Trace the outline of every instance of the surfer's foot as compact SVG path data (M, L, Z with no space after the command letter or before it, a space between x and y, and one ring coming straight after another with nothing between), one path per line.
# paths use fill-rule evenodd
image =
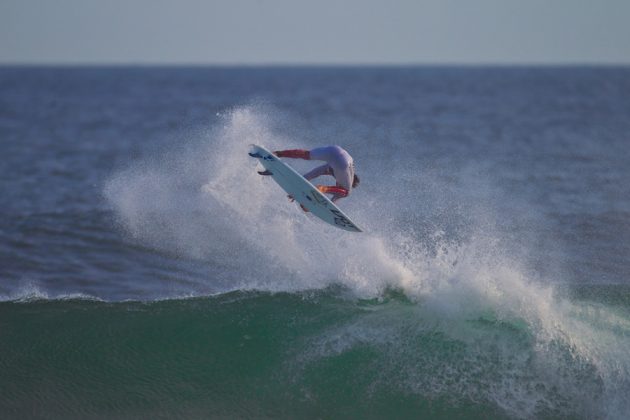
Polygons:
M309 211L304 205L300 204L300 206L305 213L308 213Z
M249 152L248 155L255 158L262 158L262 155L258 154L260 153L255 153Z
M273 175L269 170L264 170L266 171L258 171L258 175L259 174L264 176Z

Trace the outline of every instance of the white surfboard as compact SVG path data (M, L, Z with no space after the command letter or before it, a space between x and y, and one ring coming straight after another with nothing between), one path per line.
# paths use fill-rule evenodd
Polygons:
M250 156L257 158L266 170L271 172L271 176L277 184L289 194L294 197L296 201L304 206L314 215L326 222L332 225L345 230L355 232L363 232L327 197L318 190L312 184L296 171L265 148L257 145L252 145Z

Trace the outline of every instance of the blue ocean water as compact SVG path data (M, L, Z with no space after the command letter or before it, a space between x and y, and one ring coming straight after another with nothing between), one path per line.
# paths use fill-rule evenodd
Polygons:
M630 151L630 69L622 67L450 67L352 68L4 67L0 69L0 307L0 401L1 417L247 417L626 418L630 408ZM367 232L360 235L337 230L300 211L271 180L256 175L257 163L246 155L251 142L275 149L340 144L353 155L361 184L340 206ZM313 162L290 161L299 170L308 170Z

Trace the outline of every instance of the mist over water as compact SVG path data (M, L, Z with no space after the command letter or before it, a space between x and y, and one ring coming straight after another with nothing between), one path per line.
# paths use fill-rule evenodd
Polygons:
M224 115L221 123L179 149L170 148L159 156L134 162L128 168L114 174L105 184L104 194L115 213L116 219L127 234L144 245L187 258L210 259L225 265L225 273L214 272L217 292L246 288L278 291L312 289L340 282L364 298L378 296L387 287L401 288L415 297L440 286L441 281L461 276L458 270L476 270L488 264L514 266L509 259L510 249L501 249L500 232L493 230L491 202L475 203L467 197L457 197L460 191L476 189L475 197L491 198L478 181L453 188L423 174L421 168L409 168L407 173L400 167L378 168L381 163L367 160L360 162L368 182L342 203L367 229L366 235L354 235L332 229L310 215L298 212L272 180L260 177L256 172L256 162L246 154L250 144L257 143L275 149L300 147L296 141L273 129L273 111L242 106ZM430 209L432 200L439 194L442 208L424 212L423 217L430 217L432 212L448 223L432 225L405 221L405 217L417 215L413 208ZM408 178L405 186L388 183L391 178ZM261 277L261 269L274 280L266 284ZM459 200L459 209L450 205ZM301 162L291 162L298 166L307 167ZM431 189L422 186L431 183ZM488 267L490 273L497 267Z
M42 375L60 386L41 394L32 411L63 417L80 412L87 416L155 414L142 403L150 400L160 415L294 417L307 411L318 417L358 416L375 419L393 413L403 417L623 418L630 409L630 325L626 231L630 207L621 181L628 173L621 134L630 124L622 109L630 108L627 100L597 89L599 75L577 70L561 77L552 72L368 70L341 71L224 73L189 73L177 87L179 104L125 96L127 81L111 82L106 92L75 93L57 108L61 116L81 103L81 126L93 139L132 139L91 144L57 115L57 125L32 128L37 142L52 130L72 161L86 162L74 171L62 171L59 164L40 164L37 200L26 200L28 148L15 147L7 166L21 175L22 189L8 189L11 205L5 212L0 316L9 320L0 349L7 374L0 384L13 390L0 401L3 411L17 414L30 405L34 382L27 366L45 365ZM353 155L362 184L339 204L366 232L359 234L338 230L301 211L271 179L257 175L257 162L246 154L252 142L273 150L341 144ZM148 94L180 74L155 71L148 79L131 71L126 77ZM172 121L149 123L134 135L139 113L148 121L163 108L189 122L171 130ZM627 86L627 73L610 70L606 82ZM95 119L104 108L121 117L107 125ZM197 95L223 98L200 112ZM17 123L3 118L0 128L10 138ZM254 100L242 88L245 79L252 90L272 101ZM309 170L316 162L289 161L299 172ZM290 87L269 93L276 76ZM107 410L98 402L102 393L111 403ZM125 156L104 167L110 154ZM74 139L83 139L84 151L78 152ZM222 82L206 89L206 78ZM551 92L558 101L541 102Z

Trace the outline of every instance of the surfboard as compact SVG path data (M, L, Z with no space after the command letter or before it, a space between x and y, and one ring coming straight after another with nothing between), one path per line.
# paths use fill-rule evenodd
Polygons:
M354 232L361 232L363 231L327 197L323 194L312 184L300 174L264 147L253 144L249 155L258 159L264 168L268 171L270 176L283 190L292 196L295 200L306 208L315 216L327 223L343 230Z

